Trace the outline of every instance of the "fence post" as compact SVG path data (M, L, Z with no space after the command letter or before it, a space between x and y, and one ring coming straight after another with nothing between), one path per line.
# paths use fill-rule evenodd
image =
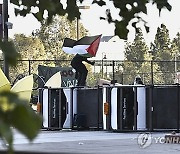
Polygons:
M121 83L122 85L124 80L123 79L124 75L123 77L123 73L122 71Z
M151 84L153 85L154 84L153 79L153 60L151 60Z
M134 87L134 129L132 129L136 131L137 129L137 120L138 108L137 95L137 87Z
M154 87L155 86L151 85L147 88L149 88L149 101L148 110L149 124L149 131L153 131L153 110L154 112L153 103L153 91Z
M115 72L114 66L115 68L115 63L113 59L113 66L112 64L113 69L112 67L113 75L113 82L115 79L115 74L114 70Z
M29 76L31 73L31 62L32 61L28 60L29 72Z
M103 62L103 58L102 61L102 79L103 77L103 72L104 74L103 68L104 70L103 64L104 66Z
M74 105L73 107L73 93L74 87L70 87L70 116L71 114L70 121L70 126L72 130L74 127L74 116L73 113L74 115L73 109Z
M180 115L180 111L179 98L179 83L177 83L177 133L179 133L179 125L180 123L179 122L180 118L179 113Z

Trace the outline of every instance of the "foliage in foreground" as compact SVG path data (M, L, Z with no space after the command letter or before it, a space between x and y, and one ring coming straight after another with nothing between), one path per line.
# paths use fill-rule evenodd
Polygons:
M13 153L13 131L16 130L23 134L24 135L31 141L36 137L41 127L42 120L40 116L34 112L30 106L29 106L28 102L20 99L18 97L16 94L8 91L2 91L4 92L0 92L0 138L2 138L4 142L8 149L9 154L12 153Z

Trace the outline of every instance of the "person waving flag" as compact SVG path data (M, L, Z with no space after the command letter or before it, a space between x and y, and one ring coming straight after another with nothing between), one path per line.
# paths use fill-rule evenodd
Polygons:
M71 66L76 70L76 72L75 76L78 82L77 81L77 86L86 86L86 80L88 72L88 71L86 67L83 63L83 61L84 61L92 65L95 63L90 61L86 58L95 57L98 49L101 37L101 35L96 35L98 36L86 36L82 38L79 40L73 40L69 38L65 38L63 45L63 48L64 52L71 54L75 54L75 55L71 62Z
M69 54L78 54L82 56L89 57L95 57L98 49L101 37L101 35L97 35L95 36L86 36L78 40L77 41L69 38L65 38L64 40L63 47L63 51Z

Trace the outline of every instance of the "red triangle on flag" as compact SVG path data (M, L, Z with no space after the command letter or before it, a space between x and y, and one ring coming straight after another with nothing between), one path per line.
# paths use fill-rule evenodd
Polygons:
M94 57L95 57L98 49L101 37L101 34L97 39L93 41L87 49L86 49L89 54Z

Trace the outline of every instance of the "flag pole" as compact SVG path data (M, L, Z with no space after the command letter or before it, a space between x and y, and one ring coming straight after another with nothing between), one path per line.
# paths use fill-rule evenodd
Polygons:
M77 18L77 26L76 24L77 28L76 26L77 30L77 40L79 40L79 20L77 16L76 20ZM81 9L90 9L90 6L78 6L79 11Z

